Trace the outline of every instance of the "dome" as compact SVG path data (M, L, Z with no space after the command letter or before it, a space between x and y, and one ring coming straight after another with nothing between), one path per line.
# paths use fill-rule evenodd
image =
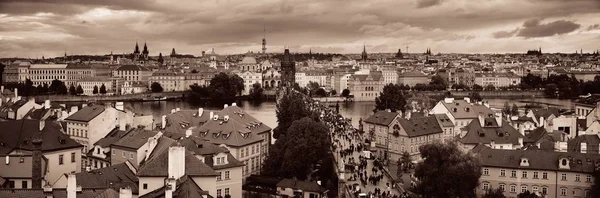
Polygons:
M257 64L257 62L255 58L253 57L248 56L244 57L240 63L241 64Z

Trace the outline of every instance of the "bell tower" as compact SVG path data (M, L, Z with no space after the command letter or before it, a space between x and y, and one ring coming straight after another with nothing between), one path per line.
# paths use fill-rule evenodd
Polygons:
M286 47L283 54L281 63L282 81L283 86L289 87L293 87L295 83L295 61L292 54L290 54L289 49Z

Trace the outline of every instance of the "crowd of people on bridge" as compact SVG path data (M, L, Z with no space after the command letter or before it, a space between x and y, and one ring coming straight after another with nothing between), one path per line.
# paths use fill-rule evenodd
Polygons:
M352 120L344 118L339 112L339 104L336 104L335 108L330 108L319 102L314 100L306 95L302 94L304 102L310 110L318 114L322 122L330 128L332 140L332 151L338 156L337 160L342 160L343 165L342 169L350 171L350 176L347 181L355 181L360 180L360 185L366 189L366 185L374 185L373 191L361 192L360 188L354 191L356 198L363 194L370 198L376 197L379 198L393 198L408 197L405 192L403 195L397 195L391 191L393 185L388 182L384 185L382 183L384 176L383 164L377 160L368 152L370 145L365 145L365 139L362 133L354 128L351 123ZM370 162L374 163L373 166L369 171L366 164ZM356 189L353 185L349 185L350 189ZM356 154L358 154L358 160L355 159ZM367 152L369 156L364 156Z

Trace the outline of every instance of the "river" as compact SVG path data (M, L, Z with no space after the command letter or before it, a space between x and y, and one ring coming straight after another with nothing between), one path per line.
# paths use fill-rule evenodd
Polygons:
M152 114L155 120L159 121L162 115L170 113L171 110L176 108L185 109L196 109L202 106L193 106L184 101L156 101L152 102L128 102L125 104L132 107L137 114L147 115ZM276 107L275 102L263 102L259 104L254 104L247 101L244 101L237 104L246 112L273 129L277 126L276 113ZM374 102L355 102L345 105L340 104L340 112L344 117L352 119L354 126L358 126L358 121L360 118L364 119L371 115L374 107ZM571 109L573 108L573 101L569 100L564 100L539 98L533 100L533 101L546 104L552 104L560 108ZM517 104L519 106L525 106L524 99L486 99L491 107L502 108L505 102ZM223 107L205 107L205 109L219 111ZM532 101L532 99L529 99L525 101Z

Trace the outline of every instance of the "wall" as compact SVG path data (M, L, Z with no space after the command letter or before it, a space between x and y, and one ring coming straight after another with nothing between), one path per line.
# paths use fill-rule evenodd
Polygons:
M221 181L217 181L216 185L216 189L222 189L223 194L224 196L225 188L229 188L230 193L231 197L242 197L242 178L243 180L242 169L244 167L235 167L233 168L229 168L215 171L222 172L222 179ZM230 177L230 179L226 179L225 176L225 171L229 171Z
M160 188L164 186L166 177L139 177L139 184L138 182L139 188L139 196L145 195L146 194L150 192ZM144 189L142 185L147 184L147 189ZM201 186L203 190L207 190L202 186ZM200 183L197 184L200 185Z
M185 93L183 92L163 92L161 93L143 93L123 95L116 95L108 96L110 95L84 96L58 95L49 95L35 96L35 100L40 103L46 101L44 100L49 100L55 102L77 102L100 101L140 101L146 99L153 98L156 96L161 96L159 97L165 96L170 99L182 98Z
M111 152L115 154L111 157L111 164L113 165L123 163L127 161L130 161L137 169L138 165L138 161L137 161L139 152L137 154L135 150L129 148L117 147L113 145L111 145ZM143 146L139 148L148 148Z
M216 176L210 176L206 177L192 177L192 178L196 184L202 188L202 190L207 191L211 196L216 198L217 196L216 188L217 190ZM224 190L222 190L223 195L224 197Z
M47 181L51 184L55 182L64 174L73 172L77 173L81 172L81 149L77 148L72 148L74 149L69 149L52 152L44 152L44 156L48 159L48 172L45 177ZM63 164L59 166L59 155L63 155ZM71 157L71 153L75 153L75 159L72 163Z

